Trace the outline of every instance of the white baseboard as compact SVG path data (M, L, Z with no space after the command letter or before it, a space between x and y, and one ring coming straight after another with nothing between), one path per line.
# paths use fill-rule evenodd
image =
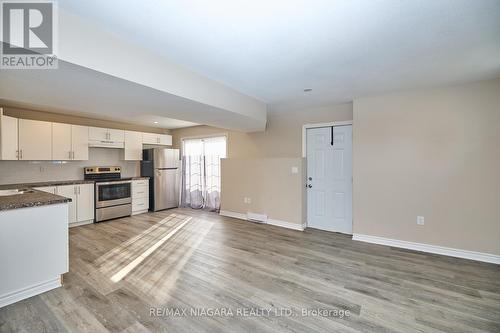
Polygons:
M353 240L376 244L413 250L448 256L485 262L489 263L500 264L500 256L491 254L478 252L445 247L421 243L410 242L406 241L386 238L361 234L353 234Z
M0 296L0 308L14 303L22 300L48 291L62 286L61 281L60 275L50 280L34 285Z
M290 229L302 231L305 229L305 225L303 224L298 224L285 221L278 220L272 219L268 219L267 224L268 224L285 228Z
M267 224L281 227L289 229L302 231L306 228L304 224L298 224L285 221L277 220L273 219L269 219L268 218L267 223L261 223L263 224ZM235 218L243 220L248 221L247 216L246 214L235 212L223 210L222 210L218 213L223 216Z
M132 216L140 214L147 213L148 211L148 209L144 209L146 210L143 210L132 212L131 216L132 214Z
M245 220L247 220L246 215L246 214L239 213L230 211L222 210L220 210L219 214L223 216L235 218Z
M90 220L82 221L69 224L70 229L71 228L73 227L85 225L94 223L94 220L92 219Z

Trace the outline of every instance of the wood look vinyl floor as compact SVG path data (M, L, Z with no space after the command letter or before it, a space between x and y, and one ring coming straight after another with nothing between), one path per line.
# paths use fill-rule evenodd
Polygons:
M352 241L348 236L315 230L295 231L233 219L198 211L177 209L142 215L70 229L70 272L65 274L63 287L0 309L0 332L371 332L500 332L500 266ZM330 312L320 314L311 310L323 309ZM347 309L350 315L341 318L340 314Z

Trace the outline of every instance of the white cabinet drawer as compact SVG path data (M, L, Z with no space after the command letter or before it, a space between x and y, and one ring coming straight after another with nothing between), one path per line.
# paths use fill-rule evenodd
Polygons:
M132 184L133 188L135 186L149 186L149 180L147 179L141 179L139 180L134 180L133 179Z
M149 208L149 197L144 197L142 198L133 198L132 203L132 211L135 212L139 211L148 210Z
M139 198L149 197L149 187L147 186L134 186L132 189L132 199Z

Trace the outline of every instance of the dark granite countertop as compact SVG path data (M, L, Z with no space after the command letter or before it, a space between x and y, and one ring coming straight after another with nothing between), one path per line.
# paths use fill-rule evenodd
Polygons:
M33 207L40 206L57 204L62 203L71 202L71 199L61 196L41 191L29 189L22 189L27 191L23 193L5 196L0 196L0 211L16 209L28 207Z
M12 184L8 184L0 185L0 190L5 189L10 189L31 188L38 187L53 186L70 185L85 184L89 183L91 184L95 182L92 180L63 180L61 181L50 181L42 182L26 183Z
M0 185L0 190L7 189L33 188L39 187L54 186L70 185L85 184L92 184L96 182L93 180L85 180L82 179L78 180L68 180L54 181L38 182L28 183L6 184ZM125 177L120 180L134 180L149 179L149 177L144 177L141 176L137 177Z
M80 184L92 184L96 182L93 180L85 180L81 179L79 180L72 180L52 181L28 183L8 184L0 185L0 190L17 189L21 189L26 191L25 193L6 196L0 196L0 211L27 207L31 207L55 204L68 202L72 199L41 191L35 190L33 188L49 186L77 185ZM149 177L131 177L122 179L132 180L149 179Z

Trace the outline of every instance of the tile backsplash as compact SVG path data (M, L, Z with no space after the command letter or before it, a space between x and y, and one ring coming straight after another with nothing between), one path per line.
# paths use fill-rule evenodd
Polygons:
M121 149L97 148L89 148L89 160L83 161L0 161L0 184L6 184L49 181L58 180L68 180L83 179L83 168L87 166L122 166L122 177L132 177L140 175L140 162L136 161L124 161L120 159L122 151Z

